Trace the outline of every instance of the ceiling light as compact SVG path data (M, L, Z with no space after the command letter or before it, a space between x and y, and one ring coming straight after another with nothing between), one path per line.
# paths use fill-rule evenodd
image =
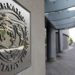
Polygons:
M75 9L75 7L70 7L72 8L68 8L68 11L74 11Z
M45 13L45 15L49 15L49 13Z

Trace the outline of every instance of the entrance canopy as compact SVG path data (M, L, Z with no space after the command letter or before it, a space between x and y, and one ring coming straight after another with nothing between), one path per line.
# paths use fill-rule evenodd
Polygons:
M45 15L47 19L51 22L56 29L64 29L68 28L75 27L75 0L45 0Z

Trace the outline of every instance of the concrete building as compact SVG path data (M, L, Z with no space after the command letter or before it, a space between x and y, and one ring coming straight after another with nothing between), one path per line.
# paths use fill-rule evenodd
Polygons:
M48 60L56 60L56 56L60 53L61 53L65 50L69 48L68 40L69 30L67 29L63 30L55 29L51 23L50 23L48 19L46 19L46 23L45 21L47 32L47 56Z
M20 6L21 6L29 11L30 11L31 16L30 19L31 23L30 24L31 29L30 27L31 30L30 31L31 34L30 35L31 40L30 38L31 44L30 42L31 48L31 63L30 67L26 68L26 69L21 71L21 73L19 70L19 73L15 74L17 69L12 73L10 70L7 74L7 72L3 72L2 74L0 72L0 75L6 75L6 74L9 75L45 75L46 71L45 73L45 35L46 35L45 31L44 16L44 0L39 1L41 0L16 0L16 3L20 4ZM1 0L1 2L7 2L2 0ZM14 9L15 6L13 6L13 9ZM11 1L12 0L8 1L11 2ZM23 68L25 66L24 64ZM1 5L3 6L2 3ZM9 5L8 6L10 9ZM16 10L18 11L17 8ZM21 14L22 15L25 13ZM11 4L13 5L13 3ZM22 10L21 12L23 12Z
M2 63L0 59L0 67L1 65L0 74L3 75L46 75L46 66L45 62L47 57L47 60L56 60L57 55L62 52L66 49L68 48L68 43L67 38L68 40L67 34L68 36L68 30L62 30L68 28L73 27L75 26L74 24L74 20L75 18L73 18L75 14L75 12L70 12L70 10L68 14L67 9L73 7L74 4L75 6L75 1L73 0L72 1L70 0L39 0L10 0L10 1L8 0L8 2L14 1L14 4L17 3L25 9L30 12L30 33L28 35L30 38L30 44L27 44L30 45L29 51L31 52L31 55L29 59L31 60L31 63L24 60L24 63L22 58L21 62L23 62L22 66L20 65L19 69L19 70L16 69L12 71L9 71L8 65L11 65L9 61L9 64L5 61L7 63L3 64ZM23 34L19 32L24 30L20 27L20 28L19 27L19 24L17 24L16 23L17 21L14 22L14 24L13 23L14 20L16 19L18 19L18 22L19 23L22 25L25 20L24 21L24 16L27 18L29 24L29 20L28 18L22 10L21 9L20 7L21 12L17 13L18 11L18 9L17 8L15 12L15 10L14 5L10 4L10 7L8 4L6 0L1 0L0 2L3 2L0 5L3 10L7 9L7 8L11 9L11 7L13 7L12 9L15 13L19 14L19 19L16 15L16 17L8 15L7 13L5 16L5 13L7 12L3 11L4 12L3 14L1 9L0 12L0 21L2 26L3 24L6 28L6 22L9 29L11 31L7 33L9 34L12 39L10 39L10 40L13 45L14 37L16 34L14 34L14 36L11 35L14 33L14 30L13 33L10 33L14 28L16 32L17 29L17 36L18 34L19 36L19 37L21 42L22 42L24 46L21 46L27 49L26 46L27 48L26 43L27 45L26 39L28 40L29 39L25 37L25 40L23 35L23 37L19 35L21 35ZM0 42L1 44L2 40L6 40L5 39L3 31L5 32L6 30L6 32L9 30L2 29L2 30L0 28ZM10 57L4 56L7 57L8 60L8 62L10 58L10 62L12 57L12 56ZM15 26L14 25L15 24L18 26L14 27L13 28L9 25ZM19 60L16 64L16 67L18 67L19 65L18 66ZM8 51L5 53L12 53L12 49L10 52ZM13 20L11 23L11 17L15 19ZM7 5L7 6L4 5L6 4L2 1L5 1ZM23 68L23 70L20 70L21 67L24 67ZM18 27L19 29L21 31L18 31L17 27ZM1 51L3 54L4 55L6 54ZM4 65L6 65L6 68L4 68ZM26 27L25 29L25 34L26 32ZM6 44L7 45L9 42L6 43ZM4 71L3 69L5 69L5 73ZM17 6L16 4L15 8ZM10 23L11 24L7 24L9 23ZM27 25L26 22L25 24ZM1 56L3 57L0 53ZM13 59L13 61L12 64L14 61ZM22 12L22 14L20 13ZM8 17L10 16L10 18ZM21 21L22 19L22 23ZM7 22L5 21L9 21ZM9 39L8 37L7 39ZM5 52L5 48L4 50ZM23 55L22 57L24 57ZM28 60L27 58L26 60ZM24 68L25 66L25 70ZM3 22L5 23L2 23ZM24 26L23 27L24 29ZM25 35L26 37L26 34ZM13 49L13 46L12 47ZM2 51L2 48L1 49ZM4 63L4 60L3 61ZM12 69L12 66L11 67Z

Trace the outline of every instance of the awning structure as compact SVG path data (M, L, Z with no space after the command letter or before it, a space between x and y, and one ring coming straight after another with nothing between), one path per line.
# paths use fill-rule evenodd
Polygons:
M75 27L75 0L45 0L45 15L47 19L51 22L56 29L64 29L68 28Z

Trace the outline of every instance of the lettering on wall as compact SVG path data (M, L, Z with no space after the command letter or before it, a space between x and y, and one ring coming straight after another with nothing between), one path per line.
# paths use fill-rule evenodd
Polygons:
M30 66L31 62L30 47L30 12L26 9L25 9L18 4L12 0L8 1L10 0L1 0L0 3L0 72L4 72L8 73L9 72L13 72L13 74L15 70L16 72L16 73L21 71L26 68Z

